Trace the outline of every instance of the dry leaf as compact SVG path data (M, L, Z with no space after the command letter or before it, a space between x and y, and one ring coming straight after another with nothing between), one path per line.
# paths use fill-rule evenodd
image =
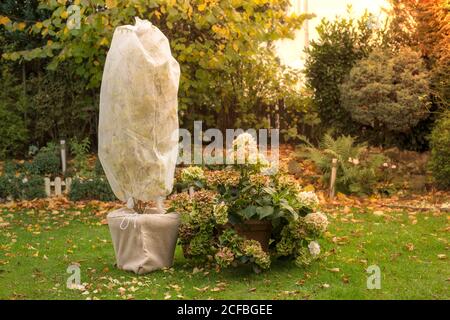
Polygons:
M193 286L194 289L200 292L204 292L208 290L209 288L209 286L207 286L202 288L194 287Z

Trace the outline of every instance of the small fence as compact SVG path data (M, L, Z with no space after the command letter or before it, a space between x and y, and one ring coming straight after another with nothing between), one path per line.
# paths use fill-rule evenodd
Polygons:
M56 196L61 196L64 192L65 194L69 193L72 182L72 178L67 178L63 181L60 177L56 177L52 182L49 177L44 179L45 185L45 192L47 196L47 197Z

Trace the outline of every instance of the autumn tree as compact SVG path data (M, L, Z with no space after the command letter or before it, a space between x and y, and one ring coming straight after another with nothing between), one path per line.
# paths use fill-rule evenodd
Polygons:
M431 90L440 108L444 110L449 108L450 94L450 6L449 0L390 0L392 8L390 14L390 26L388 34L388 41L395 46L410 46L416 48L420 51L427 64L428 68L432 70L432 75Z

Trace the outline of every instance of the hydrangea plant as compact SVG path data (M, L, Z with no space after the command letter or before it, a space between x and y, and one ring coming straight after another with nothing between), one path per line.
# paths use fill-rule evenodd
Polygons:
M185 257L200 262L208 262L221 268L243 264L251 264L255 271L269 269L272 257L288 257L294 260L297 265L302 266L308 265L320 256L320 246L317 241L328 228L328 220L325 214L319 211L319 199L313 191L306 191L290 176L279 173L274 175L264 175L262 171L270 165L259 160L220 170L212 171L204 171L200 168L190 167L183 170L180 176L183 181L203 181L203 188L194 193L181 192L171 197L171 210L180 213L182 222L180 228L179 236ZM269 249L265 251L259 241L243 238L233 226L244 223L248 220L263 220L273 224ZM247 148L246 155L250 160L251 154L258 154L256 144L250 135L240 136L235 140L234 147L240 145Z

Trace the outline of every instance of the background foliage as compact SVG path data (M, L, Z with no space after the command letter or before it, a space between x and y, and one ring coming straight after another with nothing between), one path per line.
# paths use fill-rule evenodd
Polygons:
M439 186L446 188L450 188L450 118L450 111L446 111L438 121L436 126L433 130L431 136L431 145L432 149L430 163L430 167L437 182Z
M367 56L376 42L376 31L370 27L369 23L372 17L370 14L366 14L357 20L353 18L338 18L334 21L330 21L323 19L317 30L320 39L311 41L310 46L307 51L307 59L305 65L305 74L307 82L307 86L311 89L315 106L316 106L323 125L334 128L340 133L352 133L357 131L360 127L353 122L348 111L341 106L339 86L343 81L357 61Z
M117 25L134 24L134 16L148 19L165 33L170 40L174 56L180 63L182 71L179 95L179 107L182 123L189 128L193 119L205 121L207 125L221 128L259 126L266 124L281 98L285 99L288 105L294 105L299 97L294 85L299 75L281 66L273 51L273 42L278 39L292 36L295 29L300 27L307 16L287 15L289 0L225 0L221 1L209 0L190 1L182 0L123 1L107 0L44 0L13 1L9 0L0 5L0 35L3 73L2 78L14 85L7 85L7 94L22 98L7 105L22 119L13 119L14 127L19 126L35 133L32 137L26 135L27 130L16 133L11 141L17 141L18 150L11 150L11 146L2 146L3 153L10 155L26 149L22 146L26 142L42 146L48 141L63 137L96 140L98 99L103 67L114 29ZM3 112L0 119L12 116ZM76 26L78 12L80 25Z
M408 47L404 47L395 52L390 49L375 49L368 57L358 61L351 71L348 78L340 87L341 104L350 114L353 120L362 125L370 127L374 133L379 135L378 141L386 145L386 140L398 133L407 133L423 119L429 116L429 105L428 101L429 87L429 73L426 69L424 63L419 54Z

